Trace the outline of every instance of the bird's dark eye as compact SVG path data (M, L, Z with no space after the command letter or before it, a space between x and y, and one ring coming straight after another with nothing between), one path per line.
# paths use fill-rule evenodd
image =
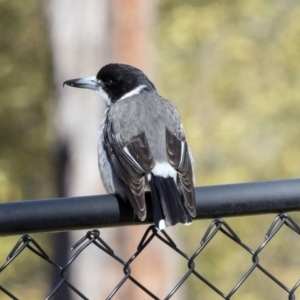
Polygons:
M112 84L113 81L110 79L106 79L105 82L106 85L108 85Z

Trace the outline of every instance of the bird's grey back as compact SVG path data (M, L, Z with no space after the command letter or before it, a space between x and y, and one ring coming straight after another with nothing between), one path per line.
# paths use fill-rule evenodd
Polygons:
M165 127L174 134L178 135L182 130L179 114L175 106L169 101L161 97L156 93L143 92L127 99L117 101L109 110L109 119L114 121L112 123L112 128L115 135L119 134L122 140L129 141L135 136L144 131L150 148L150 149L156 162L167 160L166 153L166 146Z

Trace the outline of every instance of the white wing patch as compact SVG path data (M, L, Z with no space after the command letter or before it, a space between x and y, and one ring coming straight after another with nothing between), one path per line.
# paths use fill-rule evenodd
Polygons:
M181 153L180 162L179 166L181 166L183 161L183 157L185 150L185 142L183 141L181 141Z
M123 150L130 158L132 161L136 166L137 167L139 168L141 172L145 172L139 164L133 157L130 153L127 147L124 147Z

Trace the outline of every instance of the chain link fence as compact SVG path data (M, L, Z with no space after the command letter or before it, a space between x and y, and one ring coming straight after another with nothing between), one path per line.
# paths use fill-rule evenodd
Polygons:
M96 246L99 251L109 256L120 264L120 272L123 272L123 278L117 282L111 292L106 299L112 299L122 287L126 281L130 281L134 284L152 299L161 299L150 290L131 274L131 265L134 261L147 247L151 242L155 239L164 244L173 251L177 252L186 262L186 268L178 282L174 282L174 286L163 299L170 299L185 282L191 277L198 279L210 288L212 294L218 294L219 298L230 299L253 274L255 269L273 281L286 295L285 299L294 300L296 299L295 293L300 283L300 280L291 283L287 286L266 268L261 265L260 256L268 244L283 227L300 234L300 227L287 213L281 213L274 219L264 237L262 242L257 249L252 249L241 241L241 239L229 225L223 219L218 218L211 222L201 240L200 241L200 246L191 254L186 253L178 247L173 239L164 231L157 231L153 225L149 226L145 232L137 247L137 251L128 259L117 256L116 251L101 238L101 234L99 230L90 230L79 240L73 245L71 258L63 264L59 264L48 256L40 244L28 234L22 236L7 256L6 262L0 267L0 271L1 277L5 276L5 271L9 268L13 261L19 258L23 253L26 248L54 267L57 271L56 285L50 293L45 299L51 299L57 292L61 286L65 285L78 295L80 299L88 299L86 295L75 286L71 284L68 278L70 267L82 252L92 245ZM231 240L243 250L245 250L251 262L249 269L235 282L230 291L226 293L219 285L214 283L206 278L197 259L203 254L203 250L212 242L219 232L227 239ZM0 300L1 298L1 293L11 299L18 299L13 293L4 286L0 284Z

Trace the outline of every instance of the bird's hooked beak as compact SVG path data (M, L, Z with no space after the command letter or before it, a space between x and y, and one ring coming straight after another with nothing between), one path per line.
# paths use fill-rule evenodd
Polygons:
M99 87L101 87L101 82L98 82L95 76L91 76L93 77L88 77L73 79L67 80L63 83L63 87L65 84L72 87L89 89L94 90L99 90Z

